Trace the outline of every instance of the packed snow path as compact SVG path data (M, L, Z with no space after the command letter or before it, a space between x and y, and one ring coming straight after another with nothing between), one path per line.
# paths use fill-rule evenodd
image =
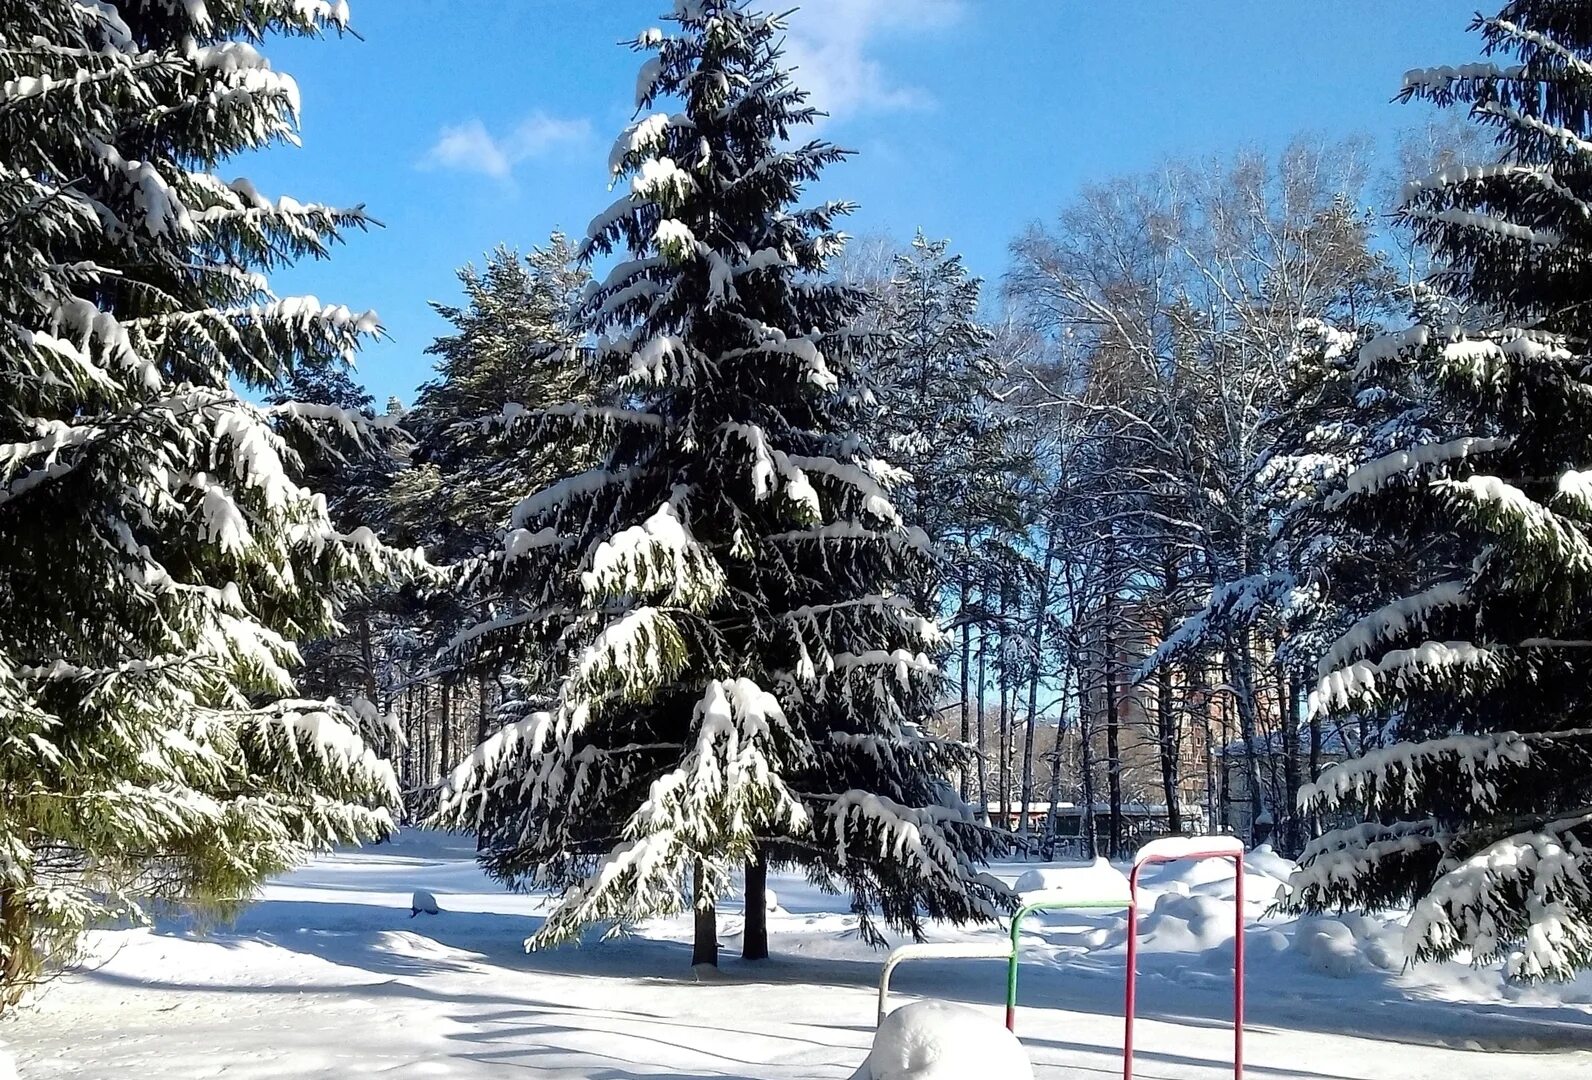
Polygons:
M688 972L687 920L649 924L634 938L527 956L521 942L537 926L544 900L506 895L475 869L467 840L406 832L397 842L330 857L271 885L235 925L204 936L185 926L100 934L92 969L57 981L35 1006L0 1025L0 1039L13 1044L23 1080L159 1078L467 1078L845 1080L862 1064L871 1043L880 955L861 944L843 904L790 877L773 882L781 905L770 921L775 959L751 969L734 960L739 913L721 915L727 957L721 979L697 983ZM1364 920L1265 923L1251 929L1249 1075L1259 1080L1443 1080L1496 1074L1526 1080L1592 1076L1592 981L1550 991L1506 991L1495 974L1450 965L1401 974L1394 928ZM1217 868L1171 868L1150 883L1163 894L1144 918L1138 1075L1153 1080L1214 1080L1229 1075L1228 982L1231 914ZM1041 1080L1098 1080L1120 1075L1121 920L1058 914L1026 934L1018 1028ZM905 966L897 976L895 1002L937 996L1000 1014L1003 972L998 961ZM1257 917L1269 895L1263 854L1251 861ZM411 919L416 889L435 894L441 914ZM1041 874L1066 886L1067 871ZM1012 881L1027 867L1000 868Z

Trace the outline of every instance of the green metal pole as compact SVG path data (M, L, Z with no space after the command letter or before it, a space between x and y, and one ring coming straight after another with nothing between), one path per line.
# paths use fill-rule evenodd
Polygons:
M1061 900L1032 902L1021 907L1012 918L1010 926L1011 948L1008 962L1006 1016L1006 1027L1015 1033L1015 1011L1017 998L1020 930L1022 921L1030 914L1037 911L1077 911L1124 910L1132 906L1131 900L1124 899L1117 901L1104 900L1094 901L1085 900L1073 901Z

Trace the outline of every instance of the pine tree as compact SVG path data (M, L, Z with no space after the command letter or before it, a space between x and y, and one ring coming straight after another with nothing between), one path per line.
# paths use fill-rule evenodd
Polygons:
M1367 823L1327 833L1309 846L1287 902L1297 910L1415 903L1406 938L1412 955L1429 959L1467 951L1476 962L1502 961L1519 978L1565 977L1592 963L1592 897L1585 844L1592 840L1592 693L1592 482L1592 382L1589 378L1592 215L1592 17L1581 2L1523 0L1476 24L1490 53L1512 59L1409 73L1404 96L1463 106L1497 133L1502 158L1494 165L1450 168L1407 185L1402 214L1444 269L1434 279L1471 321L1428 322L1361 347L1354 373L1363 399L1399 392L1414 379L1427 391L1393 422L1422 434L1392 452L1362 461L1321 505L1328 517L1406 551L1421 575L1413 590L1383 594L1384 605L1355 622L1323 655L1314 707L1384 725L1396 743L1329 770L1302 795L1316 810L1355 810ZM1334 583L1329 598L1351 608L1352 579Z
M1021 451L1017 419L1000 398L1011 363L1002 350L1012 344L979 321L982 282L971 275L947 241L929 241L920 231L908 249L894 254L886 274L859 283L876 296L869 315L873 335L858 375L874 407L861 418L867 438L905 477L894 495L907 518L923 529L940 555L912 598L918 609L950 620L962 638L998 630L998 605L972 601L976 582L986 594L1032 570L1020 549L1024 538L1020 485L1032 456ZM972 741L969 702L965 695L961 705L961 742ZM962 798L970 797L971 781L965 770L960 778Z
M513 591L517 609L467 634L460 647L484 659L554 657L559 682L552 701L496 734L455 773L440 820L485 833L484 866L511 885L549 884L564 894L531 945L553 944L598 921L621 925L684 906L683 881L693 879L698 963L716 960L712 909L743 863L754 886L768 863L802 863L820 884L849 891L865 937L880 940L874 916L914 934L925 918L992 919L1004 890L974 867L991 840L942 780L960 765L962 749L921 734L940 682L929 655L940 635L908 599L932 563L926 535L903 521L886 490L897 474L842 426L857 410L853 329L865 298L823 277L845 239L835 228L849 204L797 208L803 187L845 154L825 141L795 141L815 115L778 60L782 19L749 11L740 0L679 0L673 33L643 33L637 112L675 98L679 112L650 112L621 135L609 164L626 192L591 224L583 255L628 254L590 293L585 310L599 342L588 366L592 397L541 417L599 439L601 464L528 496L515 508L502 555L481 571L490 588ZM746 953L761 952L753 919Z
M317 356L296 365L266 398L284 414L275 426L299 465L299 481L325 499L329 518L337 529L348 530L381 518L390 488L403 463L405 440L395 420L373 414L373 398L353 376L350 363L342 356ZM297 679L306 692L319 696L355 693L375 702L378 695L371 624L385 595L352 602L342 617L349 629L302 643L302 669ZM306 418L322 421L306 425Z
M549 407L575 400L582 329L577 310L590 273L575 264L576 253L564 235L555 232L546 244L523 257L504 248L493 252L482 272L467 266L458 275L467 299L465 306L433 305L455 331L436 340L426 351L437 358L436 376L423 386L402 424L415 440L411 458L416 471L396 501L394 516L435 552L449 559L477 555L495 540L519 493L543 485L584 465L568 445L554 446L522 437L524 424Z
M386 728L370 705L300 700L294 687L295 642L330 630L357 577L395 562L367 530L339 533L274 425L334 420L361 431L359 416L316 407L254 405L238 391L265 396L298 368L345 359L376 326L373 316L269 292L263 273L301 256L322 256L341 230L363 225L361 213L263 196L246 180L223 181L209 170L231 155L294 137L299 97L292 79L271 69L256 47L269 34L314 35L345 26L344 4L281 0L88 4L62 0L8 0L0 4L0 424L0 878L0 998L8 998L98 919L141 917L153 903L182 902L223 910L317 847L387 832L395 778L364 738Z

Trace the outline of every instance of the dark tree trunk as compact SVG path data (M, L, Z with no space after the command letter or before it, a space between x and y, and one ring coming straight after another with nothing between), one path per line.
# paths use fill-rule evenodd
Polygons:
M439 772L439 778L447 776L452 767L452 709L453 701L452 682L450 678L444 677L439 690L440 706Z
M378 689L371 626L368 612L361 611L359 617L359 643L362 669L362 687L364 696L374 706L378 704Z
M485 742L489 735L489 716L488 703L489 689L487 676L484 671L477 675L477 684L478 702L476 740L477 746Z
M1179 728L1171 663L1162 663L1156 673L1157 707L1157 728L1163 793L1168 816L1168 828L1173 835L1180 835L1184 830L1179 792L1180 751ZM1175 630L1178 621L1174 606L1178 585L1178 570L1176 561L1168 549L1163 558L1163 597L1161 627L1161 639L1164 643Z
M716 919L716 903L706 894L706 878L702 867L699 862L694 868L693 883L694 938L692 960L692 967L704 964L718 966L718 945Z
M1003 579L1001 587L1000 649L998 655L997 687L1000 706L997 724L999 745L999 756L997 772L999 810L1003 829L1011 829L1011 730L1013 710L1009 704L1009 697L1013 696L1012 688L1009 640L1011 589L1008 582Z
M1021 809L1022 816L1020 833L1026 836L1030 830L1028 822L1033 793L1034 748L1038 718L1038 696L1046 614L1048 610L1050 594L1049 584L1056 551L1054 536L1052 532L1037 589L1034 622L1030 643L1031 653L1028 675L1027 720L1024 741L1022 766Z
M960 612L962 621L960 639L960 738L964 745L970 745L972 736L970 720L971 628L969 603L970 593L968 578L964 569L960 579ZM972 779L968 762L963 763L960 779L960 795L964 803L971 799Z
M1283 751L1283 817L1285 824L1283 840L1287 855L1297 854L1302 848L1301 836L1303 831L1297 804L1297 797L1302 783L1300 765L1300 724L1298 680L1287 672L1280 662L1278 668L1279 691L1283 696L1283 737L1285 745Z
M1311 783L1319 779L1321 772L1321 761L1323 737L1320 714L1318 710L1311 710L1309 714L1309 756L1308 769ZM1319 836L1321 832L1320 814L1312 812L1309 819L1308 826L1312 837Z
M429 788L432 782L433 772L432 762L434 742L430 719L429 685L423 681L419 686L418 705L418 718L421 748L421 769L418 786L423 789Z
M1109 836L1108 857L1114 860L1122 858L1124 845L1123 831L1119 708L1115 658L1116 644L1113 622L1114 612L1108 601L1104 632L1104 690L1107 745L1108 814Z
M767 881L768 867L766 854L760 850L755 859L748 863L745 870L745 913L742 956L744 960L764 960L769 956L767 918Z
M1250 641L1247 632L1241 632L1234 649L1230 652L1235 695L1239 718L1240 738L1243 740L1250 812L1250 842L1254 841L1262 825L1264 806L1262 799L1262 782L1257 741L1257 706L1254 693L1253 666Z
M988 626L981 623L977 654L976 703L977 744L979 755L977 763L979 796L979 812L984 821L988 822L989 790L988 763L986 753L987 738L986 709L988 634ZM981 589L981 599L987 599L987 594Z
M420 732L415 728L415 687L405 686L404 694L404 786L411 791L420 786L420 765L415 755L419 745Z
M1082 775L1081 796L1083 807L1080 829L1083 842L1082 853L1083 858L1093 859L1099 856L1095 813L1096 791L1094 772L1093 734L1094 730L1092 710L1095 704L1089 693L1089 679L1086 668L1080 670L1078 685L1080 732L1080 770Z

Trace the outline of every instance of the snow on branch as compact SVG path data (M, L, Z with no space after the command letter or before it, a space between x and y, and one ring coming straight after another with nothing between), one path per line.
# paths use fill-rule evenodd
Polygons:
M1527 766L1538 748L1564 742L1592 741L1592 727L1539 732L1502 732L1483 735L1460 734L1418 742L1400 743L1368 751L1358 757L1328 767L1317 780L1299 788L1298 805L1305 809L1334 809L1350 803L1363 804L1409 803L1423 786L1419 781L1444 769L1450 770L1454 781L1469 784L1471 798L1483 809L1490 807L1496 797L1488 776L1506 767L1517 769Z
M510 520L510 529L522 529L538 518L578 497L594 495L609 486L627 484L634 478L629 470L611 470L599 467L562 479L520 500L513 509Z
M389 807L401 805L401 792L390 762L379 757L360 734L358 713L349 713L332 701L321 702L286 700L247 715L244 719L265 744L290 761L301 762L307 759L367 777L379 783Z
M1309 700L1311 714L1349 708L1358 701L1384 696L1389 687L1400 689L1442 675L1454 674L1468 669L1482 674L1496 672L1502 660L1496 651L1463 641L1427 641L1413 648L1392 650L1376 661L1361 661L1329 672L1321 677Z
M993 918L999 913L996 905L979 890L964 887L975 883L989 888L993 896L1006 896L1007 888L987 875L971 874L958 849L946 835L946 826L974 824L970 808L936 805L920 807L906 806L888 797L861 790L851 790L832 797L827 813L835 833L836 853L839 864L846 867L850 851L863 844L872 844L880 855L916 868L923 878L938 878L954 884L970 906L985 918Z
M1387 454L1354 470L1345 481L1343 490L1326 499L1326 510L1335 510L1354 497L1379 491L1391 479L1436 465L1463 461L1471 456L1505 449L1513 443L1509 438L1464 437L1441 443L1431 443Z
M1416 857L1448 840L1433 818L1387 824L1368 822L1328 831L1308 843L1279 897L1288 906L1313 909L1325 905L1326 900L1345 888L1367 880L1384 864ZM1301 792L1301 807L1307 805Z
M1592 567L1592 544L1577 522L1565 519L1529 496L1525 491L1494 476L1474 475L1462 481L1447 480L1434 483L1434 490L1450 496L1458 506L1491 531L1510 534L1520 548L1549 559L1567 568L1585 570Z
M630 611L607 625L576 659L573 676L566 682L564 696L567 701L578 692L614 692L622 696L642 695L665 684L682 669L687 659L685 640L673 619L659 608L644 606Z
M722 865L746 858L759 836L771 829L798 836L808 830L808 812L786 786L769 757L773 740L791 735L779 700L749 679L710 680L693 710L694 742L679 764L653 780L646 799L625 824L625 839L604 855L593 872L569 891L526 947L544 947L569 938L588 922L606 920L625 924L641 917L673 913L683 907L679 884L690 862L702 860L711 888L724 884Z
M1406 205L1426 192L1454 186L1491 180L1526 180L1541 187L1578 206L1584 205L1574 192L1560 182L1547 167L1511 162L1486 165L1453 165L1424 177L1407 181L1402 188L1401 199Z
M1563 241L1562 235L1552 229L1536 229L1512 222L1500 216L1453 208L1432 211L1411 208L1404 211L1404 216L1413 220L1431 221L1462 226L1491 234L1504 239L1515 240L1538 247L1557 248Z
M1449 581L1436 584L1418 593L1395 601L1360 619L1347 630L1318 661L1318 676L1322 676L1358 657L1366 655L1381 643L1406 634L1414 627L1423 627L1430 616L1439 609L1460 606L1470 601L1465 582Z
M1498 840L1443 874L1415 906L1405 930L1406 947L1420 957L1446 956L1461 948L1469 948L1477 961L1487 961L1507 951L1506 969L1512 977L1572 979L1592 952L1592 928L1583 917L1592 906L1592 893L1584 869L1588 852L1573 831L1592 823L1592 812L1581 812Z
M1511 80L1520 78L1525 70L1523 65L1502 66L1489 62L1473 62L1460 65L1444 65L1421 69L1411 69L1404 75L1403 86L1406 90L1417 89L1450 93L1453 83L1460 82Z
M672 603L706 607L724 590L724 572L710 552L695 539L687 522L680 518L678 506L685 501L678 494L640 524L622 530L600 544L592 555L591 568L581 574L581 587L588 597L663 595Z

